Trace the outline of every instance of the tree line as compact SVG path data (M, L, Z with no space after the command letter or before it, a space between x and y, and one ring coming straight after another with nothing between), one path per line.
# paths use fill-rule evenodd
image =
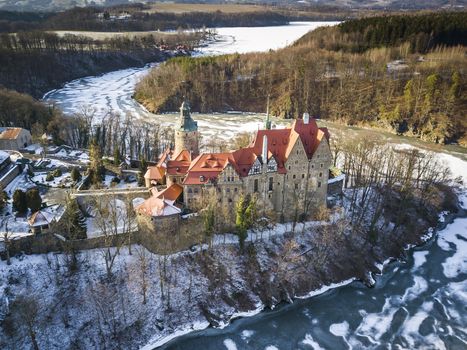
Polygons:
M11 54L11 51L17 52L22 51L26 52L40 50L59 52L64 51L69 52L84 51L88 52L108 50L139 50L160 48L162 46L168 49L174 49L180 45L184 45L188 50L198 45L204 34L196 31L188 33L168 35L160 34L152 34L129 36L125 35L108 37L104 39L96 39L83 35L66 34L61 36L56 33L36 30L37 31L18 32L14 34L10 34L4 33L0 35L0 50L5 54Z
M149 5L133 4L128 6L74 8L65 11L52 13L18 13L7 11L0 11L0 32L14 32L22 30L71 30L116 32L131 31L176 30L180 28L186 29L193 28L228 26L252 26L283 25L288 23L288 16L277 11L262 11L231 13L227 13L219 11L213 12L197 12L175 13L165 12L151 13ZM124 18L118 18L124 13Z
M466 35L454 42L455 36L446 41L436 34L447 32L442 28L450 28L452 33L465 31L466 12L453 14L443 13L434 17L433 37L440 44L427 50L424 44L404 40L418 35L408 34L380 48L375 42L374 47L362 51L353 37L340 26L320 28L308 34L292 46L275 52L226 55L206 58L177 58L167 62L144 78L137 87L135 97L150 110L159 112L175 110L184 95L188 95L194 109L203 112L238 110L257 112L265 112L267 95L271 96L271 111L276 115L288 118L296 118L306 111L315 116L353 125L364 125L381 128L402 134L419 137L428 141L443 143L457 142L467 144L465 112L465 79L463 73L466 66L464 56ZM367 25L367 33L374 31L368 23L393 23L394 28L399 27L399 16L392 22L392 17L381 17L377 19L362 19L362 26ZM417 23L418 16L412 15L407 18ZM383 32L377 41L384 41L387 34ZM419 15L421 24L426 20L425 15ZM464 18L461 23L451 18ZM409 29L406 33L413 33L416 29Z

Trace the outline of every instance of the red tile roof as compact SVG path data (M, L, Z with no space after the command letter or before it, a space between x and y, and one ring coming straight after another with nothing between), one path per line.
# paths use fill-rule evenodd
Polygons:
M166 199L174 202L179 198L183 191L183 187L178 184L174 183L176 184L173 184L167 188L159 192L157 192L157 190L153 192L153 195L161 199Z
M149 166L144 176L144 178L152 180L162 180L165 175L165 171L166 171L164 167L155 165L157 166Z
M315 120L311 119L305 124L302 119L295 120L290 128L280 129L258 130L254 140L250 146L232 152L222 153L205 153L200 155L190 162L191 156L189 152L184 150L171 161L167 161L167 173L171 175L182 175L187 174L183 183L186 185L203 184L215 180L224 169L230 164L241 177L246 177L257 158L263 163L262 156L263 144L264 136L267 136L267 141L268 161L272 156L276 160L278 167L278 172L285 175L286 171L285 164L292 150L298 139L300 139L303 145L308 158L311 159L313 155L323 138L329 139L329 131L325 128L318 128Z

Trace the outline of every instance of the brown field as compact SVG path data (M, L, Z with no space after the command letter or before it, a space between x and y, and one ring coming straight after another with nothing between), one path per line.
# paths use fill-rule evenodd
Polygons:
M226 13L240 13L262 11L268 10L269 8L264 6L252 5L230 4L206 4L172 3L157 3L151 5L151 9L145 11L145 12L152 13L162 12L173 13L201 12L213 12L220 11Z

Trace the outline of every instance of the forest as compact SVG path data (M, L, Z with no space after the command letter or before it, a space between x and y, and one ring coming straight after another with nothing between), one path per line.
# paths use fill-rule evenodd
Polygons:
M467 121L465 117L467 110L467 96L465 90L465 52L467 33L467 12L441 12L437 14L414 14L402 16L383 16L349 21L333 27L322 27L304 36L291 46L281 50L264 53L238 54L213 57L193 58L183 57L170 60L152 72L138 84L135 97L151 111L159 112L175 110L184 95L188 96L195 111L204 112L239 110L264 113L268 94L270 98L272 114L286 118L296 118L308 110L313 116L340 122L345 124L375 127L437 143L457 143L467 146Z
M258 26L287 24L289 20L287 15L280 12L267 10L259 11L232 13L225 13L220 11L212 12L193 12L179 13L161 12L153 13L149 11L149 5L137 4L123 5L103 8L97 7L75 8L61 12L39 13L0 11L0 32L11 32L35 30L71 30L94 31L110 31L114 32L129 31L175 30L179 29L228 26Z
M29 94L40 99L46 92L59 87L65 82L85 76L96 75L110 71L129 67L142 66L147 63L161 61L177 54L187 54L193 47L198 45L200 40L205 34L200 31L177 34L144 34L132 36L126 36L122 35L103 39L96 39L80 35L65 34L61 36L55 33L40 31L32 31L13 34L0 33L0 85L6 88ZM177 53L180 48L184 49Z
M330 21L343 20L360 16L371 16L379 11L361 10L357 12L347 9L321 5L299 6L289 6L278 4L271 6L264 6L236 5L234 10L229 9L227 5L218 6L220 10L214 10L201 6L190 4L186 11L180 11L180 7L172 7L167 3L163 11L157 11L159 4L154 9L152 4L137 4L119 5L100 7L77 7L59 12L17 12L0 10L0 32L11 32L38 30L69 30L118 32L132 31L176 30L181 29L211 27L222 27L284 25L291 21Z

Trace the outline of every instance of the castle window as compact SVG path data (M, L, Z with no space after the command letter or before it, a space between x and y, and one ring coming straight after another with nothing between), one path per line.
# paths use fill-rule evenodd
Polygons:
M271 176L269 179L269 191L273 191L273 179Z
M232 203L232 199L230 197L228 200L229 203Z
M305 174L302 174L302 179L306 178L305 177Z
M239 191L238 190L235 186L234 191L235 192Z
M322 177L323 173L321 171L319 174L319 177Z
M189 192L190 194L194 192L192 190L190 187L188 190L188 194Z
M321 186L321 182L318 182L318 188L322 187Z
M295 183L295 189L298 189L298 185L299 184Z
M314 164L313 165L312 163L311 168L314 169Z
M255 179L254 182L254 192L258 192L258 186L259 188L258 179Z
M294 179L296 179L296 175L294 173L293 178Z
M320 157L319 153L317 156L318 160Z
M323 168L323 163L322 164L321 162L320 167Z
M196 187L194 190L194 193L198 193L198 189Z
M230 188L228 188L227 187L226 192L230 193Z
M290 164L288 168L290 171L291 167Z

